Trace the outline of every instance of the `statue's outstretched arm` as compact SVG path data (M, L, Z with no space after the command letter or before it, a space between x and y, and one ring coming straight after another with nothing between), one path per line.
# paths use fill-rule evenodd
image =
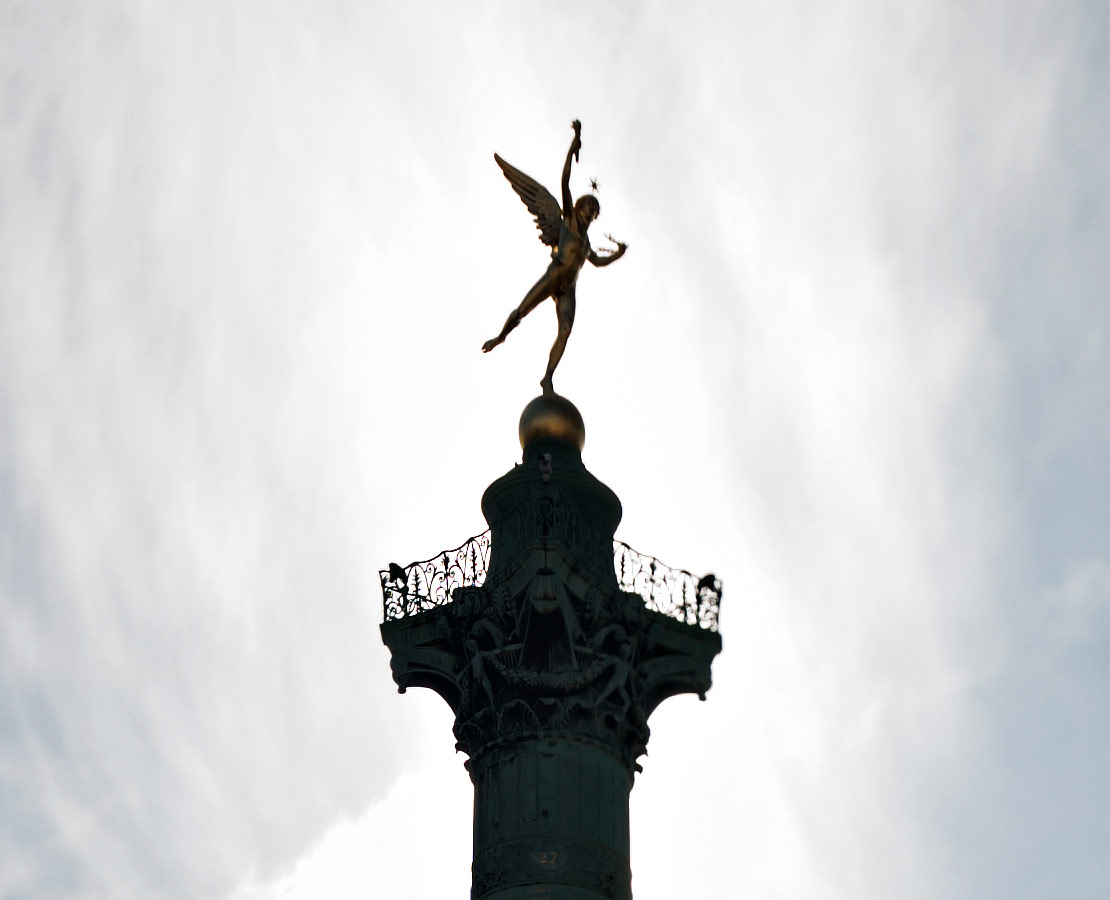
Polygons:
M603 267L610 264L623 256L627 249L627 244L622 242L616 241L609 235L605 236L616 244L616 250L611 252L604 256L601 256L591 249L588 258L591 263L597 267Z
M562 174L561 184L562 190L563 217L569 220L573 220L573 200L569 186L572 158L577 162L581 145L581 123L577 119L571 124L575 132L575 136L569 148Z

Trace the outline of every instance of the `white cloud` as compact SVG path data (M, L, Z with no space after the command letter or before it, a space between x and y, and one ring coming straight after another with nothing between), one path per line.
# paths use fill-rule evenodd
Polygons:
M472 788L461 758L438 752L433 760L420 769L399 777L386 797L358 818L337 821L296 863L290 872L268 882L244 884L229 896L229 900L310 900L323 897L339 900L362 898L369 893L394 900L423 900L428 897L456 893L470 880L470 846L458 836L467 833L471 822Z
M600 177L604 230L630 242L627 260L583 275L574 335L559 380L587 417L586 464L623 498L621 537L670 563L724 576L724 648L708 704L673 700L655 715L652 751L634 792L633 871L639 900L691 889L750 897L972 897L1003 883L1012 897L1035 896L1037 870L1069 875L1074 899L1096 896L1101 869L1074 866L1105 819L1096 804L1055 805L1082 780L1104 792L1093 753L1104 726L1103 606L1107 565L1105 380L1105 64L1097 54L1097 6L1020 3L1005 14L953 4L743 7L693 4L679 20L657 8L365 8L335 1L307 12L296 5L8 9L0 65L0 570L3 755L0 896L331 896L388 883L393 897L465 890L469 791L439 698L394 697L377 631L376 566L428 556L481 529L480 491L514 462L515 420L541 373L555 318L541 308L490 358L476 351L546 263L529 221L489 158L493 149L553 185L575 115L585 123L581 178ZM407 888L396 880L420 833L457 856Z

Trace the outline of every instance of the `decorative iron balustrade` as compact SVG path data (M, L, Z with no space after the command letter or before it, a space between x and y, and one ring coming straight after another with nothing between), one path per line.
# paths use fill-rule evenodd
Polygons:
M491 535L488 530L469 539L459 547L403 568L395 564L380 572L386 621L399 620L449 603L455 588L481 585L485 579L489 563ZM668 616L686 624L717 632L722 583L711 573L697 580L689 571L668 567L655 558L640 553L621 541L614 541L614 569L620 590L640 594L648 609Z
M455 588L480 585L484 582L489 564L491 536L488 530L469 539L459 547L442 553L428 560L413 563L404 568L394 564L380 572L386 621L397 620L449 603Z
M718 629L719 605L722 591L720 581L710 573L698 580L689 571L668 567L656 559L640 553L621 541L614 541L614 567L621 590L639 594L643 598L648 609L661 613L689 625L695 625L715 633Z

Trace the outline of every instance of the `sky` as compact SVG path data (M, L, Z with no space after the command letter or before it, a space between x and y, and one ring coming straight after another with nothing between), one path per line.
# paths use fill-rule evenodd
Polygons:
M585 463L624 503L619 538L671 565L721 576L723 646L706 703L680 696L659 708L631 800L633 886L637 900L696 895L758 900L1103 900L1110 888L1110 414L1110 104L1110 6L1065 0L849 2L436 3L0 1L0 898L462 898L469 889L471 791L444 702L427 690L397 695L380 635L379 567L427 558L484 530L480 494L519 459L516 419L538 388L556 319L546 303L488 357L478 350L547 265L530 218L493 162L494 151L555 190L575 117L584 123L576 194L597 177L603 213L594 228L630 245L619 264L581 274L574 331L555 383L586 419Z

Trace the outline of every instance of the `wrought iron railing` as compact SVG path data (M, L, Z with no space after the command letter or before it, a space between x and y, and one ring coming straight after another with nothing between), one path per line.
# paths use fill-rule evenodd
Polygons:
M386 621L397 620L449 603L454 590L459 587L480 585L485 581L490 555L490 530L469 539L456 549L443 552L428 560L413 563L403 568L395 564L380 572Z
M399 620L449 603L456 588L481 585L486 577L490 556L491 536L488 530L469 539L459 547L405 567L394 564L380 572L386 621ZM694 626L717 632L721 589L721 583L711 574L697 580L689 571L669 567L652 557L640 553L621 541L614 541L614 568L620 590L640 594L647 608Z
M711 573L697 580L689 571L669 567L652 557L642 554L621 541L614 541L614 567L621 590L639 594L648 608L690 625L696 625L711 631L718 631L719 607L722 583Z

